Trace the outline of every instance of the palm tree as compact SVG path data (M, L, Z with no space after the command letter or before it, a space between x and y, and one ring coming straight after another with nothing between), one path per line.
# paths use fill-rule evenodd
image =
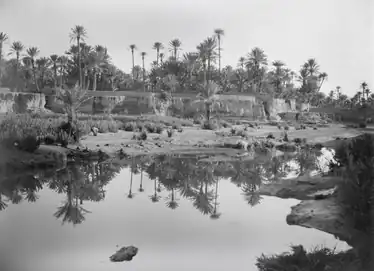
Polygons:
M20 58L21 54L25 48L23 44L19 41L14 41L16 42L13 42L10 48L10 55L15 54L16 56L16 68L15 72L16 78L16 89L18 89L19 82L18 81L18 74L19 70Z
M214 32L217 38L218 42L218 50L219 66L219 75L221 71L221 39L223 35L224 37L224 31L225 30L217 28L219 29L215 29Z
M161 53L159 54L160 58L160 63L163 64L163 60L165 56L165 54L163 53Z
M97 86L97 78L103 74L105 68L107 68L108 58L107 52L106 48L105 48L101 46L96 46L95 50L90 52L88 55L88 64L87 66L88 70L92 71L93 77L93 83L92 90L96 92ZM86 87L88 88L89 86L89 82Z
M1 64L2 66L2 53L3 45L8 39L8 35L6 33L2 32L0 32L0 87L1 87L2 71Z
M40 84L39 85L38 84L39 88L43 89L45 85L45 83L50 77L50 73L49 75L50 70L48 66L49 64L49 59L45 57L41 57L41 58L35 60L35 63L37 67L39 76L39 80Z
M210 118L211 107L216 103L218 99L218 95L217 95L220 90L220 89L217 83L210 81L209 82L205 84L203 91L198 94L197 96L198 100L203 101L205 105L206 111L206 116L208 122Z
M59 58L57 54L52 54L54 55L50 55L49 60L52 65L52 67L54 75L54 87L56 90L57 86L57 74L58 58Z
M248 71L252 70L253 76L253 80L256 87L256 88L260 88L261 87L261 83L263 76L264 71L268 63L267 58L263 50L257 47L256 47L251 50L251 52L247 54L247 60L246 64Z
M365 82L362 82L360 85L360 86L362 89L362 97L365 98L366 90L368 86L369 85Z
M87 90L82 88L78 83L73 87L71 88L60 88L57 92L56 98L61 101L68 116L68 123L73 124L75 125L77 121L77 112L82 105L90 99L93 97L87 97Z
M134 56L134 52L137 48L135 44L132 44L129 46L131 51L132 57L132 69L133 81L134 79L134 73L135 63Z
M169 50L173 53L173 56L176 61L178 56L177 54L180 49L180 48L182 44L180 40L176 38L172 40L171 40L169 44L170 48Z
M156 51L157 58L156 59L157 67L159 64L160 50L164 49L164 47L162 43L160 42L155 42L153 46L153 49L157 50Z
M337 86L335 91L336 95L336 99L339 100L341 95L341 87L339 86Z
M40 52L38 48L36 47L31 47L27 49L26 54L27 52L27 57L30 61L32 68L34 83L36 87L37 92L40 93L40 91L38 83L36 76L35 59L38 55Z
M148 54L145 52L141 52L142 62L142 73L143 77L142 75L143 79L142 77L143 81L143 90L145 90L145 56Z
M205 50L207 62L207 71L208 75L207 79L208 81L211 80L211 63L215 60L216 54L216 41L215 37L208 37L203 43L203 50Z
M239 64L238 65L243 69L244 69L245 61L246 61L245 57L240 57L239 60Z
M66 71L68 67L69 61L68 56L67 58L64 54L63 56L58 57L58 64L60 68L60 86L62 89L64 82L64 76Z
M78 25L75 26L75 27L71 29L71 33L69 34L70 38L70 42L75 41L77 42L77 46L78 50L77 54L78 58L78 62L79 80L79 85L82 86L83 82L81 62L81 54L80 50L81 46L81 42L84 42L86 37L87 37L87 32L84 26Z
M310 59L308 59L306 63L305 61L303 68L304 66L307 70L310 76L312 77L318 74L319 72L319 68L320 68L316 60L317 59L312 58Z

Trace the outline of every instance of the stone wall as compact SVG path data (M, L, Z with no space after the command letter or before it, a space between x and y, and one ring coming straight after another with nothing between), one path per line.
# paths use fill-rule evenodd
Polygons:
M7 89L2 88L0 91L0 113L24 113L32 111L39 111L44 109L46 101L44 94L28 93L16 92L12 92Z
M259 97L248 95L219 95L217 104L212 108L213 114L218 113L221 115L236 116L240 116L252 119L275 119L279 118L276 114L288 112L296 112L307 107L301 104L296 104L295 100L286 101L281 99L276 99ZM80 110L82 113L93 114L107 113L136 115L161 112L156 109L159 102L156 95L149 93L142 93L136 96L132 93L123 93L115 93L111 96L109 91L109 95L93 97L86 102ZM32 93L11 92L6 89L0 89L0 113L12 112L19 113L24 113L30 111L37 111L46 108L57 113L63 113L63 107L61 103L57 101L53 95L36 94ZM172 115L194 116L197 113L205 114L205 107L203 102L197 101L192 96L188 98L174 97L170 106L166 113Z

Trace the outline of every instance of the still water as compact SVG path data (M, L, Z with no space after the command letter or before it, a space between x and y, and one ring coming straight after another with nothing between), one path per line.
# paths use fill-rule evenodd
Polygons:
M198 157L174 157L168 156L146 157L135 159L126 167L110 163L73 164L56 172L42 172L4 177L0 184L0 271L39 271L48 270L61 271L158 270L162 271L221 270L257 270L255 266L256 258L263 254L281 253L288 250L291 244L301 244L308 248L320 245L342 249L347 248L346 244L335 239L332 235L312 229L286 225L286 216L298 201L261 196L255 193L262 182L278 181L288 176L302 174L307 171L320 169L327 164L316 153L302 153L292 157L285 156L261 158L245 162L237 161L228 163L198 162ZM131 262L113 263L108 259L120 246L134 245L139 248L138 254Z

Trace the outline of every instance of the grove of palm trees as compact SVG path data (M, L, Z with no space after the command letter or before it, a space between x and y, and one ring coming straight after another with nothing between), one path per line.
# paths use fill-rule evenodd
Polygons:
M89 32L80 24L71 29L70 36L71 45L65 52L61 52L48 56L43 56L37 46L26 46L21 41L11 40L11 34L0 32L0 85L15 90L22 91L39 92L46 87L56 87L77 82L84 88L91 90L124 90L151 91L156 92L162 90L174 92L199 92L207 81L218 83L218 92L247 93L265 93L277 98L295 99L301 102L310 102L312 106L319 106L324 104L337 105L344 107L351 107L364 101L372 102L370 90L364 81L361 85L362 90L350 99L345 95L339 86L327 96L320 91L328 77L327 73L322 71L316 59L309 59L302 63L299 71L293 71L281 60L269 61L267 55L261 48L255 47L238 59L237 63L221 67L221 60L223 52L221 47L224 43L225 33L223 29L215 29L209 37L197 44L195 52L183 52L183 40L176 38L167 43L157 41L148 48L138 48L135 43L128 46L131 57L132 69L130 73L122 71L112 63L109 50L104 45L89 45ZM135 54L141 55L142 63L135 63ZM150 67L145 67L145 60L151 61ZM10 44L9 49L4 48L6 44ZM11 57L5 59L4 55Z

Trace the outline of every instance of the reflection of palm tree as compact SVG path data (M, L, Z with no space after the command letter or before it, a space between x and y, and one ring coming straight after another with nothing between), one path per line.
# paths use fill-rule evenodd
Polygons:
M11 198L11 202L14 204L16 204L20 203L23 199L22 195L20 195L18 191L14 191L12 194Z
M211 219L216 219L220 218L221 214L222 213L217 212L217 205L219 205L218 201L217 203L218 195L218 186L219 180L217 177L215 188L214 204L214 208L212 214L210 216Z
M36 194L34 190L27 190L26 197L25 197L28 202L34 202L39 198Z
M2 196L0 192L0 211L5 209L8 205L7 206L6 201L5 203L2 199Z
M141 174L140 183L139 192L144 192L143 185L143 171L141 168Z
M253 184L247 183L243 186L242 190L246 200L248 203L249 204L253 207L258 204L259 204L262 199L262 197L256 192L257 188L256 184Z
M194 198L193 206L199 210L199 211L205 215L210 214L212 213L213 209L214 209L212 204L211 201L213 198L212 194L210 192L206 193L204 193L203 188L204 185L203 182L200 186L199 192L195 195L195 200Z
M78 197L74 203L73 198L73 187L71 181L67 181L67 199L66 203L62 206L58 207L58 208L57 212L53 215L58 219L62 217L62 221L63 225L66 222L71 223L74 225L82 223L85 219L84 214L88 213L90 212L84 209L85 208L80 207L78 201Z
M132 199L134 195L132 192L132 187L133 177L134 169L133 171L134 167L134 157L132 157L132 166L130 170L131 177L130 178L130 185L128 197L130 199Z
M159 181L158 180L157 192L161 192L162 190L161 186L161 182Z
M156 178L154 181L154 194L150 196L150 198L154 203L159 201L161 197L157 194L158 191L157 187Z
M179 205L176 200L175 196L175 192L174 188L171 188L170 200L166 202L166 206L169 208L174 210L175 209L178 207L179 207Z

